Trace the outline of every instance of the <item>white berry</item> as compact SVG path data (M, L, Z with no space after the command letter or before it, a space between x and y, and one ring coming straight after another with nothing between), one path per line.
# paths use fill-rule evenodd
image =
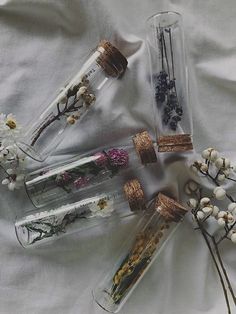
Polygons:
M236 208L236 203L234 202L230 203L228 206L228 210L229 212L233 212Z
M205 197L200 200L200 205L203 206L210 204L210 199L207 197Z
M197 206L197 200L193 198L191 198L190 200L189 198L188 205L192 208L196 208Z
M217 221L220 226L223 227L225 226L225 220L223 218L219 218L218 221Z
M197 217L200 221L201 220L205 218L205 214L201 211L198 211L197 213Z
M224 211L220 211L218 214L218 218L224 218L226 214Z
M233 233L231 236L231 241L234 243L236 243L236 233Z
M224 199L226 195L226 191L221 187L216 187L218 188L215 188L213 192L216 199L218 200L222 200Z
M217 206L213 206L212 216L215 217L217 216L219 212L219 208Z
M208 215L212 213L213 210L212 207L208 206L204 207L203 206L202 210L204 213Z
M221 182L223 182L226 178L225 174L220 174L217 176L217 180Z

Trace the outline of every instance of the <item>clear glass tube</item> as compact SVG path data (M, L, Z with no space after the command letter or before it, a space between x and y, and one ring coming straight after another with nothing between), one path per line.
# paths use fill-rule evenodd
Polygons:
M43 211L37 212L34 211L16 221L15 228L17 238L21 245L26 248L45 243L52 240L63 236L99 225L105 219L103 218L118 216L121 218L125 216L130 215L135 212L139 212L145 209L145 199L143 190L138 180L134 179L127 182L122 189L111 190L104 193L98 192L93 196L82 199L80 201L70 204L64 205L54 209L47 209Z
M140 167L144 162L156 162L156 157L155 150L150 138L147 136L141 144L136 140L135 144L136 150L132 144L132 139L130 139L130 146L122 147L103 149L91 155L80 158L76 157L71 160L58 165L54 165L50 167L41 169L31 173L25 177L25 188L30 199L35 207L43 207L55 202L60 202L63 200L69 200L74 195L79 193L80 198L85 197L88 188L92 186L97 186L102 183L121 174L124 171L131 166L134 168ZM149 140L149 146L146 144Z
M164 136L180 134L187 134L192 135L192 120L189 102L188 86L187 67L186 63L184 39L182 18L180 14L175 12L161 12L152 16L147 20L146 27L146 40L149 53L151 78L151 83L153 92L155 117L157 132L157 136Z
M178 204L173 200L160 193L157 198L150 206L150 211L147 210L147 212L141 220L140 224L124 245L120 256L111 271L107 272L104 278L103 277L93 291L94 298L97 304L105 310L112 313L117 313L125 303L132 293L135 288L143 277L148 269L167 243L173 233L179 225L180 220L186 212L185 208Z
M82 119L99 96L101 91L111 79L121 77L127 66L127 60L116 48L106 41L101 41L96 50L91 55L73 79L64 87L56 98L48 105L39 111L40 113L27 128L27 130L22 139L16 143L23 152L35 160L40 161L44 161L58 145L62 140L65 134L65 130L69 128L78 121Z

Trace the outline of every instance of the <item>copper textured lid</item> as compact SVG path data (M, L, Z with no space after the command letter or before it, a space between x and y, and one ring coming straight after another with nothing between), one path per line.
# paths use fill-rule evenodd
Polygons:
M124 184L124 192L127 199L128 200L131 211L135 211L144 210L146 209L146 203L144 195L144 192L139 181L136 179L132 179L134 180L130 180Z
M128 63L127 59L124 56L121 52L108 41L104 40L103 40L99 43L98 48L98 50L102 51L101 52L100 56L98 57L97 62L105 71L109 76L116 77L121 77L124 73L127 67Z
M176 201L173 199L161 193L158 193L158 194L155 201L155 208L166 220L167 221L172 221L179 222L184 216L188 211L188 210Z
M151 138L148 132L146 131L142 131L144 132L138 133L133 137L133 142L137 153L141 160L142 164L153 163L157 162L157 158L154 146Z
M176 135L159 136L157 139L158 149L159 152L175 152L188 151L193 149L192 138L190 134L178 134Z

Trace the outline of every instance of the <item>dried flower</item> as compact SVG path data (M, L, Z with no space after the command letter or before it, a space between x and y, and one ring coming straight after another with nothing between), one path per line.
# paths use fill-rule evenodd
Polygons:
M127 166L129 161L129 157L128 152L122 149L118 149L114 148L107 152L107 157L108 155L110 165L114 167L121 168L121 167L125 167Z
M95 160L94 160L96 165L100 167L105 167L107 165L108 159L105 153L101 152L97 152L99 153L94 154Z
M114 210L114 203L112 199L109 199L105 194L104 197L99 198L96 202L90 205L89 208L93 215L93 216L97 216L106 217L110 216L111 214Z
M89 182L89 178L87 177L81 177L77 178L74 182L74 187L78 189L86 186Z

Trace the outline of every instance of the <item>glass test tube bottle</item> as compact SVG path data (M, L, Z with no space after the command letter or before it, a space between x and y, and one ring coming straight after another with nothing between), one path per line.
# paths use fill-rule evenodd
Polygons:
M136 178L125 183L123 189L117 188L114 185L110 191L94 193L96 194L92 197L86 198L74 203L65 205L54 209L50 209L35 213L35 211L17 220L15 224L15 229L18 240L22 246L26 248L35 246L66 235L99 225L105 219L103 218L118 216L121 218L131 214L140 212L146 209L146 203L144 193L142 187Z
M95 51L91 55L76 75L61 91L58 95L49 105L45 106L39 116L36 117L28 128L22 139L17 142L17 144L23 152L35 160L40 161L44 161L58 145L62 140L66 130L78 121L80 121L87 112L98 97L102 89L106 86L108 82L115 78L120 78L125 72L128 62L118 49L113 46L107 41L103 40L99 44Z
M79 193L80 199L86 197L87 189L92 186L96 186L116 176L120 175L122 171L126 170L130 167L136 168L148 163L156 162L157 160L154 145L148 133L143 131L135 136L126 147L103 149L93 154L80 158L76 157L69 161L63 162L62 164L52 165L51 167L38 170L27 175L25 179L25 188L30 199L35 207L41 207L46 206L51 203L58 202L69 199L76 194Z
M125 303L146 272L163 248L184 216L187 211L184 207L172 199L159 192L156 198L151 204L143 218L135 233L130 236L130 237L124 245L121 256L119 257L117 262L112 270L107 272L107 275L99 281L98 285L93 291L94 298L97 304L105 310L112 313L117 313Z
M151 82L153 93L153 99L157 133L157 142L164 146L167 141L174 141L176 136L178 141L182 141L188 144L190 149L192 149L192 120L189 102L187 68L185 56L185 48L184 39L182 18L180 14L175 12L161 12L152 16L147 20L146 27L146 39L149 55L151 78Z

